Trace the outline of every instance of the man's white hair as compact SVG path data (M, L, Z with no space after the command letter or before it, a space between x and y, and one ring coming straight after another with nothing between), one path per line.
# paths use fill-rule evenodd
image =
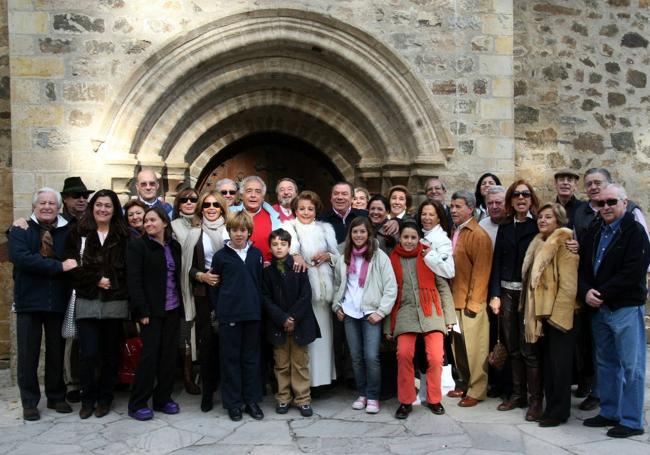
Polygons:
M239 190L242 195L245 193L245 189L248 183L254 181L255 181L261 184L263 194L265 195L267 190L266 184L265 183L260 177L255 175L251 175L244 178L241 183Z
M54 189L49 187L42 187L34 193L32 200L32 206L35 206L38 201L40 194L47 193L51 193L55 195L57 208L60 209L63 203L62 198L60 193Z

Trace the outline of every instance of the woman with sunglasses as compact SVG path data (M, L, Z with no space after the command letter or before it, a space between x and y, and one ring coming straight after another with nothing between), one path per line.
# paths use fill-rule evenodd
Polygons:
M534 217L539 206L539 201L532 186L524 180L519 179L508 188L505 199L506 219L499 227L495 243L489 291L490 306L499 319L500 331L511 361L512 377L512 394L496 408L502 412L529 405L526 421L537 421L541 415L542 393L540 362L537 345L523 342L523 314L519 311L522 286L522 265L528 246L539 231ZM530 398L527 400L526 383Z
M201 194L197 202L191 226L182 246L181 288L185 307L186 320L196 322L196 334L202 389L201 411L208 412L213 408L213 396L218 380L218 354L217 339L214 335L212 327L212 305L209 298L210 288L219 284L219 276L211 272L211 266L213 255L222 248L228 235L225 225L228 214L227 203L218 190L211 190Z
M238 198L239 191L237 183L231 179L227 178L216 181L215 188L221 195L225 200L228 208L239 203Z
M176 196L173 207L173 218L171 225L174 236L182 246L190 231L192 221L198 200L198 192L193 188L184 188ZM180 328L179 353L183 361L183 371L184 387L187 393L193 395L197 395L201 393L201 389L194 381L194 377L192 365L191 332L191 323L185 321L181 321Z

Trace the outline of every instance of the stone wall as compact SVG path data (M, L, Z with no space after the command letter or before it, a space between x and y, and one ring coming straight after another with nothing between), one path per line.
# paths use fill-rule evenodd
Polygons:
M12 300L11 273L11 265L8 260L6 238L4 231L11 220L13 212L13 195L11 165L12 167L11 152L10 79L9 60L7 0L0 0L0 232L0 272L0 330L0 360L8 359L10 349L10 309Z
M639 203L647 215L650 211L650 87L647 80L650 69L648 46L650 38L650 0L573 0L569 1L515 1L514 64L515 136L518 173L548 192L554 169L568 166L580 172L595 166L608 168L613 171L614 178L626 186L630 197Z
M473 186L476 176L486 168L512 179L514 172L514 132L512 88L512 2L508 0L452 0L431 2L422 0L340 1L305 0L299 1L164 0L144 1L108 0L17 0L10 2L10 30L12 73L13 180L16 215L24 215L29 208L29 197L34 188L47 184L59 189L65 176L79 174L93 188L110 187L111 180L103 164L112 151L95 152L98 129L128 80L148 59L173 40L204 25L233 14L260 9L287 8L306 10L337 19L366 32L386 45L424 82L457 149L440 173L447 176L451 187Z

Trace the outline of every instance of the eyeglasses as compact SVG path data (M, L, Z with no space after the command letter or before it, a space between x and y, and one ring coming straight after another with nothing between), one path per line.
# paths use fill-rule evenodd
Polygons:
M611 198L613 199L600 200L594 201L595 205L600 208L602 208L606 205L611 207L617 205L620 200L621 199L615 198Z
M197 197L182 197L180 198L179 199L180 203L183 204L189 202L193 203L197 203L198 199Z
M220 193L225 196L226 195L235 195L237 194L237 190L221 190Z
M221 207L218 202L203 202L202 204L202 208L205 209L212 207L221 209Z
M75 192L73 193L69 193L68 196L74 199L77 199L82 198L87 200L89 198L89 194L87 193L79 193Z
M533 194L529 191L515 191L512 193L512 197L515 198L523 197L526 198L530 198L532 195Z

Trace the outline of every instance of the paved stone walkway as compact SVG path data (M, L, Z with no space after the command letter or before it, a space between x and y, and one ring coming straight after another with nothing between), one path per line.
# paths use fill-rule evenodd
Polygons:
M341 387L314 401L315 416L303 419L294 408L286 416L275 415L273 400L268 397L262 407L266 415L262 422L255 421L246 415L241 422L231 422L217 401L213 411L203 414L199 409L199 398L180 391L174 395L181 405L181 413L172 417L157 412L153 421L137 422L126 415L127 392L118 393L113 412L101 419L93 417L83 421L78 416L79 404L73 405L76 413L64 415L46 409L44 398L39 406L42 417L38 422L23 422L17 387L3 387L0 391L0 454L27 455L92 454L120 455L125 454L216 454L220 455L265 454L289 455L307 453L332 454L399 454L412 455L436 453L453 454L508 454L519 453L549 455L563 454L650 455L650 428L646 425L645 435L625 440L617 440L606 437L604 429L585 428L581 421L597 412L582 412L577 409L578 400L574 398L574 411L568 423L556 428L540 428L537 424L524 422L524 410L496 412L497 399L489 399L472 409L458 408L456 399L443 398L447 415L435 416L427 409L417 405L408 420L398 421L393 416L397 400L383 402L381 412L374 416L350 409L355 394ZM650 408L650 382L646 382L646 416Z

